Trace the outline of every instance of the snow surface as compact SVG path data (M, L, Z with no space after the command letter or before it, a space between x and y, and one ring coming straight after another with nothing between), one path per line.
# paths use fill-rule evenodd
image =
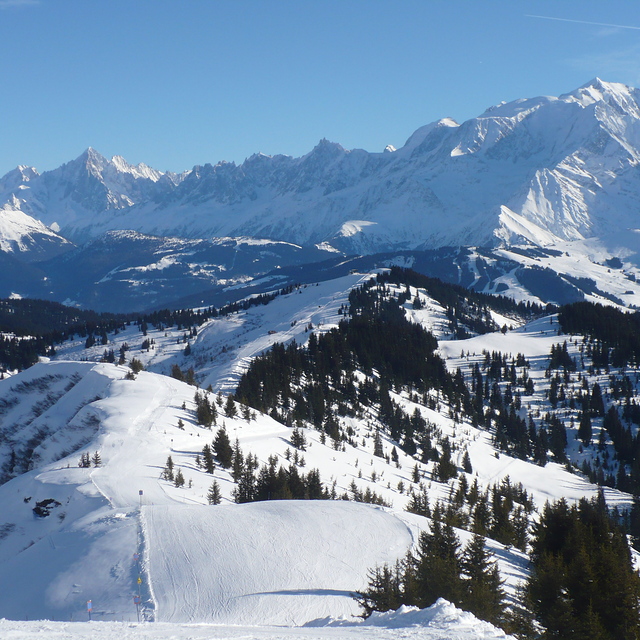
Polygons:
M39 640L44 637L65 640L90 637L99 640L199 640L230 640L236 638L247 640L283 640L287 638L296 638L300 640L347 640L351 639L388 640L418 638L422 640L487 640L491 639L514 640L511 636L440 599L425 611L403 606L398 611L374 615L366 621L349 621L328 619L315 621L307 627L257 627L159 623L147 624L104 622L67 623L46 621L32 622L17 622L0 619L0 632L5 640Z
M0 251L12 254L27 254L31 252L40 259L51 256L53 252L60 252L72 246L70 242L59 235L53 230L38 220L22 211L20 200L14 196L6 203L0 207Z
M358 615L359 607L351 597L354 592L367 587L363 579L374 557L376 564L393 563L404 555L412 543L412 536L406 525L394 515L366 505L340 501L276 501L260 503L222 506L218 508L182 506L145 507L143 511L144 528L149 546L149 572L153 577L153 592L158 620L181 622L207 622L299 625L319 617ZM190 539L188 549L184 543L185 531Z

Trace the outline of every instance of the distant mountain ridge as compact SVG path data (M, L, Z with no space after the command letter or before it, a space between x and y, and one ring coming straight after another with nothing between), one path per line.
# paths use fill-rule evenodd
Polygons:
M111 230L128 229L151 235L196 238L219 236L254 236L306 245L327 242L342 251L367 254L390 249L434 248L449 245L510 245L525 242L543 246L561 241L582 239L636 227L635 213L640 207L640 90L619 84L595 80L563 96L525 99L497 105L461 125L447 118L418 129L400 149L374 153L358 149L348 150L324 139L304 157L253 155L240 165L224 162L199 166L181 174L161 172L142 164L131 165L118 155L109 160L90 148L75 160L43 174L22 166L0 179L0 204L32 217L69 240L80 243Z

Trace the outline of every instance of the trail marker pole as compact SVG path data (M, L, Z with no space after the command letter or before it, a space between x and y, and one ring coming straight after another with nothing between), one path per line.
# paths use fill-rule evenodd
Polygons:
M133 601L136 606L137 618L139 624L140 622L140 615L139 606L141 602L141 598L140 595L134 595L133 597Z
M139 490L139 505L141 508L142 504L143 490Z

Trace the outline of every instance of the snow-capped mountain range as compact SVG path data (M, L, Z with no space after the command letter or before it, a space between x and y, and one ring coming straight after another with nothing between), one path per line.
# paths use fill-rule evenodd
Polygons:
M254 155L238 166L233 163L206 164L178 174L127 163L120 155L108 160L91 148L59 168L39 174L33 167L20 166L0 179L0 296L39 297L101 310L125 311L204 303L221 304L276 284L322 280L349 255L371 256L363 269L400 263L481 291L558 304L587 297L625 306L640 305L640 227L635 216L640 207L640 90L596 79L569 94L502 103L461 125L447 118L418 129L399 150L390 145L381 153L346 149L324 139L304 157Z
M370 253L393 248L431 248L448 245L492 245L525 241L541 246L636 228L635 214L640 203L640 90L597 79L561 97L541 97L500 104L461 125L447 118L418 129L399 150L389 146L381 153L347 149L324 139L304 157L254 155L240 165L224 162L199 166L181 174L163 173L142 164L133 166L117 155L109 161L90 147L76 159L56 169L39 174L33 168L19 167L0 180L0 202L4 202L3 219L22 211L73 242L82 242L110 230L129 229L152 235L197 238L240 235L267 238L305 245L327 242L349 252Z

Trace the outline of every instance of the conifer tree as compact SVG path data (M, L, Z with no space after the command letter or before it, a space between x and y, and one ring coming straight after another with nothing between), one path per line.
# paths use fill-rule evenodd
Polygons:
M435 468L434 472L437 478L441 482L446 482L457 475L457 468L451 458L451 445L449 439L445 437L442 444L442 452L439 460Z
M579 640L592 637L607 640L631 640L640 636L640 613L639 609L640 579L633 568L626 536L617 523L610 518L603 497L590 502L585 500L570 508L564 499L552 505L546 505L534 530L531 574L527 584L527 594L536 618L546 630L546 637Z
M581 411L579 422L578 432L578 436L585 445L589 445L591 443L592 435L592 429L591 418L588 411Z
M468 450L466 450L463 459L463 468L465 472L465 473L470 474L473 472L473 468L471 462L470 456Z
M206 473L212 474L215 472L215 468L214 459L211 449L208 444L205 444L202 450L202 455L201 464Z
M416 563L416 586L419 598L418 607L428 607L441 597L457 604L461 604L463 592L463 584L460 576L461 570L459 548L459 541L451 525L432 520L431 527L431 533L422 532L419 537L418 552Z
M171 456L168 456L165 466L161 474L162 478L168 481L174 481L174 471L173 473L174 465Z
M479 534L475 534L466 546L463 552L461 564L465 579L464 584L464 594L462 604L464 609L470 611L480 618L498 625L502 618L504 612L502 584L496 563L491 561L485 545L485 538Z
M237 481L237 485L233 492L234 502L239 503L253 502L256 498L256 490L257 486L255 472L258 466L258 462L256 457L248 453L246 460L244 461L240 475Z
M179 380L180 381L185 381L185 377L184 374L178 364L173 364L171 368L170 376L175 379Z
M209 428L216 424L217 412L214 404L209 402L208 395L197 391L194 396L194 400L196 404L196 423Z
M90 456L88 452L82 454L80 460L78 464L79 467L84 468L89 468L91 465L91 461Z
M225 412L226 416L230 418L234 418L237 414L234 398L233 394L229 394L226 401L225 406Z
M216 505L220 504L221 500L221 495L220 488L218 482L214 480L207 494L208 505Z
M307 443L303 430L297 427L294 427L291 437L291 443L294 448L301 451L305 451Z
M242 475L244 467L244 459L242 451L239 442L238 438L236 438L233 448L232 455L232 475L234 482L238 483Z
M369 616L375 611L386 611L398 609L405 601L403 585L403 577L404 569L398 560L393 568L385 564L381 567L376 567L369 571L368 579L369 585L367 590L356 595L357 602L362 606L364 619Z
M213 442L213 449L216 458L222 467L226 469L232 467L233 455L233 450L226 429L222 426L218 431Z
M135 374L136 374L144 370L144 366L140 360L136 358L132 358L129 364L131 371Z
M175 487L183 487L185 483L185 480L182 472L179 468L175 474L174 483Z

